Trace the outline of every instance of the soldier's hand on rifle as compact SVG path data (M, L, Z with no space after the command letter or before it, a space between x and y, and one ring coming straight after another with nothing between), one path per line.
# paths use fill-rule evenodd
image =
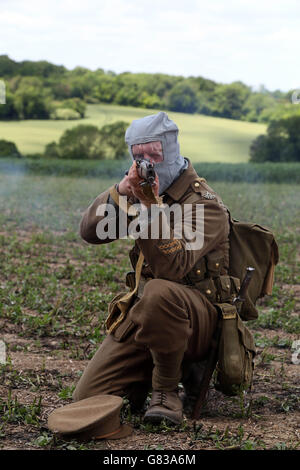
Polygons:
M130 183L129 178L128 172L123 178L119 184L118 187L118 191L120 195L127 196L128 198L130 197L134 197Z

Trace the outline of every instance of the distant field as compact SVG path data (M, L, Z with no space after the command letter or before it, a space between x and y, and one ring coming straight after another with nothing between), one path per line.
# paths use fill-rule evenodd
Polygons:
M256 136L265 132L266 126L262 124L252 123L227 119L210 117L201 115L194 115L172 112L168 112L169 116L176 122L180 130L179 137L182 155L189 157L194 162L206 161L217 162L230 162L235 163L249 161L249 145ZM30 120L15 122L0 122L0 137L15 142L23 154L43 152L46 144L59 138L65 130L79 124L93 124L99 126L118 120L126 120L129 124L132 120L157 112L154 110L102 104L100 105L88 105L85 119L78 121Z

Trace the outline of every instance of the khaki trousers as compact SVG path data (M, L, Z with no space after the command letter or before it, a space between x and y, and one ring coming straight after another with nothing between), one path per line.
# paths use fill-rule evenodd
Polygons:
M127 396L134 401L143 389L147 391L151 386L152 380L153 362L150 350L172 357L173 352L175 357L180 350L184 353L184 361L191 362L203 359L207 354L217 322L217 313L215 307L196 289L175 282L162 279L152 279L146 283L142 297L138 299L128 313L126 318L112 335L107 336L87 366L74 391L73 398L77 400L100 394L112 394L120 396Z

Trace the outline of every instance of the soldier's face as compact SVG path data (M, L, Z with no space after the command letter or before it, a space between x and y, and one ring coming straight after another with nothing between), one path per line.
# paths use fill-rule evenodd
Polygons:
M132 153L134 159L144 159L149 161L152 163L158 163L163 161L163 152L162 145L160 141L152 141L154 142L150 142L141 144L136 144L131 147Z

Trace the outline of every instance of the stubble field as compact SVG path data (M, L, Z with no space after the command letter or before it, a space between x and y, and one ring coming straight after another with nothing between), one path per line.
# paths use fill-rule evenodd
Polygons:
M124 240L101 246L86 245L78 236L78 225L83 211L96 196L115 181L107 179L35 176L21 174L0 174L0 339L6 343L6 364L1 365L0 400L0 449L170 449L174 450L225 449L296 449L300 446L299 423L299 354L292 348L300 333L300 283L299 274L300 254L299 203L300 195L299 186L282 184L210 183L223 198L233 216L241 220L255 221L272 229L278 240L280 252L280 262L276 270L276 281L273 295L261 302L259 320L248 323L255 336L257 351L253 389L251 393L229 398L211 388L208 403L200 419L196 423L187 418L181 426L176 428L144 426L142 416L132 416L124 403L123 418L134 425L134 435L122 440L83 443L58 439L46 428L47 416L53 409L71 402L72 391L86 365L103 339L108 302L117 291L125 289L124 276L130 268L127 254L132 241Z

